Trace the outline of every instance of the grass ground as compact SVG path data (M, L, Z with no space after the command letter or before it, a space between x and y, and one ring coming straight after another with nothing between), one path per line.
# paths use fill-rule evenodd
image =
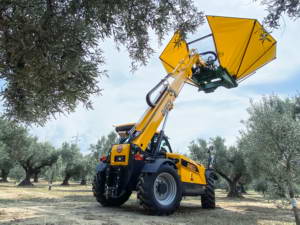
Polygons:
M265 200L257 193L251 192L242 199L229 199L225 197L225 192L221 191L217 191L217 209L213 210L206 210L201 208L200 199L196 197L183 199L180 209L170 216L162 217L146 215L143 209L139 205L134 194L126 204L119 208L103 208L97 203L92 195L91 186L84 186L73 184L67 187L57 184L53 186L51 191L48 191L48 187L46 183L41 183L30 188L16 187L14 183L2 183L0 186L0 224L4 224L15 225L19 224L42 225L96 224L107 225L139 225L143 224L152 225L194 224L225 225L243 225L262 224L271 225L294 224L294 219L291 210L277 208L276 205Z

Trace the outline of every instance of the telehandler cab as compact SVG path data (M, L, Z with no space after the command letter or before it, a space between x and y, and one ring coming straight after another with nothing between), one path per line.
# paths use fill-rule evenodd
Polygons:
M133 191L137 191L137 196L142 206L152 214L163 215L171 214L179 207L182 196L201 196L202 207L208 209L215 209L215 201L214 180L216 176L211 166L205 166L181 154L173 153L167 137L164 132L169 112L173 107L173 103L180 92L185 83L190 84L207 93L213 92L219 86L230 88L237 87L239 82L251 75L255 70L274 59L276 55L276 42L272 36L266 32L258 21L254 19L247 19L226 17L206 16L213 34L188 42L182 39L180 32L176 32L160 56L162 63L168 74L147 94L146 101L149 107L137 123L116 126L116 131L120 137L119 144L113 145L109 154L102 157L96 169L96 174L93 184L93 193L99 203L103 206L119 206L126 202ZM215 51L199 52L195 49L189 49L192 44L212 35L215 46ZM157 130L162 122L161 131ZM156 98L151 97L156 92Z

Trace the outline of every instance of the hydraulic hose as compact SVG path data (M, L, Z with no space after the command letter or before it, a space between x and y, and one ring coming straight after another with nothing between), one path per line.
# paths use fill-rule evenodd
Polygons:
M206 55L210 54L214 56L214 59L211 61L215 62L217 59L217 54L215 52L211 51L207 51L205 52L199 53L199 55Z
M168 87L166 86L159 96L155 99L154 103L152 102L151 97L154 92L161 86L163 85L166 80L167 80L170 75L168 73L168 75L164 77L161 81L150 90L146 96L146 101L148 105L152 108L154 108L159 100L160 100L164 93L167 91Z

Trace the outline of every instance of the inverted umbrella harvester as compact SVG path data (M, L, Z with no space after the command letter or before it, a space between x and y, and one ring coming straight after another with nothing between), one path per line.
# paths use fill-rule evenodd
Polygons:
M276 58L276 41L263 27L256 19L250 19L226 17L214 16L206 16L212 33L190 42L181 39L180 33L176 32L173 37L160 56L163 65L167 72L172 75L172 73L180 61L187 61L190 54L189 46L208 37L212 37L214 42L215 51L210 51L199 53L202 56L210 54L211 56L206 62L206 67L202 66L199 71L193 71L193 76L187 82L208 93L214 91L217 87L222 86L229 88L235 87L242 81L254 73L258 69L266 64Z

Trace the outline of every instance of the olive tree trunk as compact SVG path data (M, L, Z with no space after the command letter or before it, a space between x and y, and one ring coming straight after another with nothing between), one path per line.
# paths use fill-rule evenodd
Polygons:
M86 178L82 178L80 184L81 185L86 185L87 183Z
M242 175L241 174L237 174L232 178L231 178L225 174L220 170L216 169L216 172L223 178L227 181L229 189L229 191L227 195L227 197L242 197L242 195L240 191L238 189L238 183Z
M36 172L36 174L35 172L33 177L34 179L34 183L38 183L39 181L39 177L38 179L39 173L40 172Z
M295 197L295 193L293 185L290 179L291 178L287 178L288 186L289 196L291 200L292 209L294 214L296 225L300 225L300 221L299 210L297 207L297 203Z
M20 182L18 186L33 186L33 185L30 180L30 178L31 178L33 174L30 170L26 170L26 175L22 182Z
M3 182L8 182L8 176L9 172L6 170L1 170L1 180L0 181Z
M239 189L242 195L243 194L247 194L246 188L245 188L244 184L239 183Z
M233 181L229 182L229 191L227 195L227 197L240 197L242 196L240 191L238 189L237 181L236 183L233 179Z
M71 177L72 176L67 174L64 179L62 184L60 185L69 185L69 180Z

